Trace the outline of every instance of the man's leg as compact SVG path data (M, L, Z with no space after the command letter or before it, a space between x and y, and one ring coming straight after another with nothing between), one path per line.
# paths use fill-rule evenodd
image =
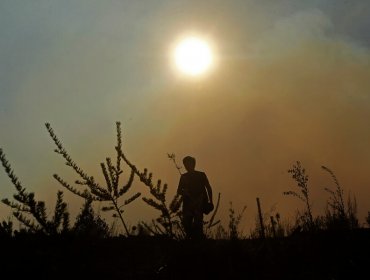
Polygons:
M192 236L192 230L193 216L190 210L186 208L183 208L182 223L186 234L186 238L191 238Z
M203 214L201 210L201 209L198 210L194 212L193 231L192 229L194 238L200 239L204 237L203 232Z

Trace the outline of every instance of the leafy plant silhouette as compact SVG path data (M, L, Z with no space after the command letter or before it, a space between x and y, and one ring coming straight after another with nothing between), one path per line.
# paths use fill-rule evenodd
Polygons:
M105 163L101 163L100 166L105 179L105 187L96 182L95 178L89 175L73 161L71 157L65 149L49 123L45 124L50 135L56 146L55 152L60 155L65 159L65 164L70 167L79 175L80 179L75 181L75 184L85 188L83 190L79 190L62 179L57 173L52 176L64 187L73 193L85 199L93 201L99 201L108 202L108 206L103 206L102 211L115 211L112 216L115 218L119 218L125 230L127 236L129 236L130 232L126 223L123 217L124 207L138 198L141 194L139 191L121 203L119 203L119 199L125 195L131 188L134 178L135 173L132 169L128 181L124 184L120 184L120 178L123 172L121 168L121 155L119 151L122 151L122 134L120 124L120 122L116 122L117 140L117 146L115 147L117 152L116 162L114 166L110 157L107 157Z
M68 231L69 227L69 214L67 210L67 205L63 200L63 192L59 191L57 193L57 199L53 217L49 220L47 216L45 202L36 200L33 192L27 192L15 174L2 149L0 149L0 159L6 172L17 192L13 197L15 201L11 201L7 199L2 199L2 202L12 208L14 217L30 230L33 232L40 232L49 235L54 235Z
M178 238L184 235L183 234L180 217L181 213L180 210L181 202L181 198L177 193L173 198L169 204L167 204L167 192L168 186L165 182L163 185L161 180L157 180L154 184L152 180L153 176L152 173L148 173L148 170L145 168L143 172L140 172L136 166L129 161L125 155L120 147L117 147L117 151L120 156L145 185L148 187L152 198L142 197L143 201L155 209L160 211L160 215L155 221L151 221L153 226L151 226L144 222L143 223L144 226L153 233L156 234L166 235L173 238Z
M170 154L169 152L167 155L168 157L173 163L175 167L178 171L181 176L182 174L181 169L183 168L177 164L179 163L176 162L176 155L173 153Z
M105 221L99 216L96 216L92 207L92 199L86 199L80 213L77 215L75 223L72 229L73 234L79 237L101 238L105 238L110 236L109 227Z
M0 238L8 238L13 236L13 223L9 218L8 221L5 221L5 220L0 223Z
M335 184L335 190L324 188L330 195L330 196L327 202L328 208L327 206L325 221L326 219L326 227L336 229L352 229L358 227L357 210L357 204L354 198L352 202L350 195L348 198L347 207L345 206L344 197L344 192L336 176L332 170L325 166L321 166L323 170L329 173Z
M235 210L232 204L232 202L230 202L229 211L229 222L228 226L229 232L229 239L235 240L240 238L241 237L241 233L239 229L240 223L244 213L247 207L245 205L239 214L236 214Z
M366 217L366 222L368 227L370 227L370 211L368 211L368 213Z
M300 217L306 230L312 230L314 225L313 215L312 215L310 199L309 199L308 176L305 169L301 165L300 161L297 161L292 168L287 171L292 175L292 177L296 182L301 194L294 191L287 191L282 193L285 195L291 195L296 197L305 203L306 208L304 212Z

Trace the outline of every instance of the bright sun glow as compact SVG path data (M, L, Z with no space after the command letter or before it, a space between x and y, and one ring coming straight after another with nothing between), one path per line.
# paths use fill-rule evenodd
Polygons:
M200 75L208 70L212 63L213 58L212 56L212 52L209 46L205 41L195 37L190 37L183 40L179 43L175 49L174 56L177 68L186 74L194 76Z

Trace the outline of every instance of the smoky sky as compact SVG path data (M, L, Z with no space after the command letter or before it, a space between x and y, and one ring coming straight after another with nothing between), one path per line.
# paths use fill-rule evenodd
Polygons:
M255 198L260 196L265 212L280 212L284 218L292 218L296 209L304 206L291 197L283 196L281 192L296 188L287 171L298 159L306 167L309 177L314 213L323 213L328 196L323 187L335 187L328 175L319 167L324 164L335 172L347 195L356 195L361 220L370 208L368 200L370 178L368 171L370 160L370 54L369 19L370 5L368 1L321 1L48 1L3 1L0 5L0 144L24 185L39 197L53 204L55 193L60 187L51 177L55 172L71 180L76 179L53 151L53 145L44 127L44 122L50 122L76 161L91 174L99 173L99 164L107 155L114 156L115 121L122 121L125 150L129 158L140 168L148 167L156 177L168 182L170 195L176 191L178 174L166 155L174 152L179 162L186 155L197 157L197 168L206 172L217 196L218 191L222 194L221 215L226 218L229 200L238 208L247 205L245 224L253 223L256 210ZM217 56L217 63L209 75L199 79L189 79L180 75L171 67L170 48L176 38L187 32L195 32L212 40ZM138 202L127 210L128 219L132 222L149 217L153 214L143 202ZM14 189L3 171L0 177L1 197L11 197ZM79 208L82 201L67 195L72 208ZM9 216L9 209L0 206L0 216ZM138 181L134 187L145 193L146 189Z

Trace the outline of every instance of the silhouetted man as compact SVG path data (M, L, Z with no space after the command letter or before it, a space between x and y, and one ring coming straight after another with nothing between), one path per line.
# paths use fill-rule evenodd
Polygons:
M212 190L205 172L196 171L195 168L196 160L192 157L188 156L183 159L183 163L187 172L187 173L181 175L177 192L178 194L182 195L183 201L183 220L183 224L187 238L197 239L203 237L203 219L204 207L209 203L213 209Z

